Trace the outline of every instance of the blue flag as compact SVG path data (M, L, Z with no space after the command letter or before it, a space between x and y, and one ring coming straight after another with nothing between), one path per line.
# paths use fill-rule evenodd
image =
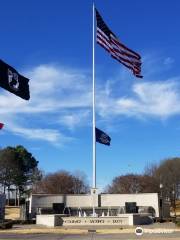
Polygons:
M102 144L110 146L110 144L111 138L104 132L97 128L96 129L96 142L98 142Z

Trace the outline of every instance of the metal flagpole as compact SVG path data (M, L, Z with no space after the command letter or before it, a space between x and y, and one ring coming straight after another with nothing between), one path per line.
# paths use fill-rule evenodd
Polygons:
M94 27L95 23L95 11L94 2L93 4L93 188L96 189L96 134L95 130L96 124L95 107L95 25Z
M93 5L93 63L92 61L93 65L93 85L92 83L93 91L93 183L91 191L92 197L93 215L93 217L96 217L95 209L96 191L96 133L95 129L96 125L95 106L95 11L94 2Z

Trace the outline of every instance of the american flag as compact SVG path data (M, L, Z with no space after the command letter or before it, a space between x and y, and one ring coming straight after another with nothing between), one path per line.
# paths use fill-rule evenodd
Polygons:
M96 14L97 28L96 39L98 44L99 44L106 50L110 53L112 57L131 70L136 77L142 78L141 73L141 56L137 53L130 49L120 42L114 33L107 26L97 10L96 8Z

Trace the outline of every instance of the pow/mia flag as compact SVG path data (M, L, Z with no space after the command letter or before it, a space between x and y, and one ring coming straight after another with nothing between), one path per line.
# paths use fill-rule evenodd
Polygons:
M0 86L5 89L26 100L28 100L30 99L29 88L29 83L28 85L29 79L19 74L15 69L4 62L5 61L0 60Z
M100 130L101 129L96 128L96 142L98 142L102 144L104 144L110 146L110 143L111 139L107 134Z

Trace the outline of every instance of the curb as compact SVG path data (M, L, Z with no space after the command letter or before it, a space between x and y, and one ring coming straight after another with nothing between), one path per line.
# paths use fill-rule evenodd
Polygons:
M126 234L131 233L135 233L135 228L127 229L92 229L94 230L88 229L73 229L69 228L63 229L45 228L33 228L31 229L12 229L0 230L0 233L3 234L45 234L87 234L91 232L98 234L122 234L120 233ZM180 229L172 229L156 228L158 229L143 228L144 232L158 233L169 232L169 234L173 232L180 232Z
M55 229L49 228L43 229L45 228L40 229L41 228L37 229L14 229L4 230L0 230L0 233L3 234L3 233L6 234L59 234L57 233L62 234L87 234L88 232L88 230L76 229Z

